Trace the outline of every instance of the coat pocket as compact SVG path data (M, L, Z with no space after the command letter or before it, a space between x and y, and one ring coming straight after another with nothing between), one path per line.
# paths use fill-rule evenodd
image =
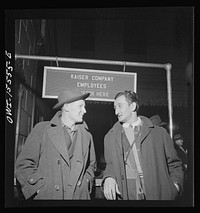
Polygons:
M89 181L85 178L84 177L82 181L78 181L78 182L74 195L74 199L83 199L87 200L90 199L89 185Z
M29 186L28 187L30 192L31 190L31 194L37 194L38 190L42 188L45 184L44 178L41 174L37 173L35 173L27 177L27 181Z
M170 177L169 182L171 190L172 201L173 200L175 200L176 199L178 195L178 191L174 184L174 183Z
M42 187L44 186L45 182L43 177L38 173L36 173L29 175L26 179L25 183L22 187L21 189L22 189L23 194L26 200L27 199L31 198L31 197L36 195L38 190Z
M43 185L44 183L43 178L40 174L36 173L33 174L27 177L27 180L29 184L34 185L40 180L41 180L40 183L40 185Z

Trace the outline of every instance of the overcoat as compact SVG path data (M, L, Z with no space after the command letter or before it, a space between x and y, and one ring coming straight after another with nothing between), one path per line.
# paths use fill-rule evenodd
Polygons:
M92 135L89 132L85 122L77 125L78 130L76 143L72 160L70 161L67 147L63 130L59 118L62 112L58 111L52 119L53 120L37 123L27 138L23 149L16 161L16 177L20 184L24 195L26 199L30 198L31 196L35 196L34 199L90 199L90 195L94 178L94 172L96 168L96 159Z
M178 157L174 147L173 142L166 130L162 127L156 126L155 127L149 119L143 116L138 116L141 118L142 122L141 134L139 138L140 155L141 165L143 172L144 178L144 182L147 200L174 200L178 195L178 191L175 186L173 182L177 182L182 188L183 184L183 173L181 163L181 161ZM104 183L105 177L113 177L116 181L118 185L121 196L117 199L121 199L128 200L126 177L123 157L122 144L123 126L118 122L116 122L112 129L107 133L104 139L104 154L106 163L106 167L102 183Z

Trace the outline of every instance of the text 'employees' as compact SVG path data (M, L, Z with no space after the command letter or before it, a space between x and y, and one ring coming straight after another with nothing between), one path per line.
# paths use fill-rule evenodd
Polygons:
M94 89L92 88L102 89L106 89L106 84L94 83L79 82L77 82L77 87L87 88L91 88Z

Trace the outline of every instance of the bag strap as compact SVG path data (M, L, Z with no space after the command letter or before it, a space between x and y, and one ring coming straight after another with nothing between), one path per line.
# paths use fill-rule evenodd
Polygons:
M134 144L136 144L138 142L140 133L141 131L141 125L140 128L138 132L137 133L136 135L134 131L135 138L131 145L129 147L126 153L125 158L124 157L125 162L125 164L127 160L131 150L132 150Z
M134 157L137 169L139 173L139 174L143 172L142 171L139 159L138 152L136 147L136 143L134 143L133 147L132 151L133 150Z
M136 147L136 143L134 143L133 148L133 154L135 161L139 176L139 177L141 181L142 188L145 195L145 189L144 182L143 173L140 162L137 149Z
M124 157L124 162L126 163L130 154L131 150L133 150L133 159L134 159L137 171L137 174L138 178L136 180L137 195L137 199L140 200L145 200L146 198L144 184L143 174L142 169L141 167L139 158L138 153L136 146L137 142L138 144L139 137L141 130L136 134L135 135L135 139L131 145L129 147Z

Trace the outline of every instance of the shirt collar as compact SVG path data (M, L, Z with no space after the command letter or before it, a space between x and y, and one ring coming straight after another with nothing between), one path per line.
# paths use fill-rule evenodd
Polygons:
M60 116L60 121L61 125L64 129L65 126L69 131L74 132L77 130L77 125L75 125L75 127L73 129L69 128L66 124L65 125L61 119L61 118Z
M139 116L135 122L131 124L127 123L123 123L123 127L126 128L130 127L135 128L133 127L141 125L141 120Z

